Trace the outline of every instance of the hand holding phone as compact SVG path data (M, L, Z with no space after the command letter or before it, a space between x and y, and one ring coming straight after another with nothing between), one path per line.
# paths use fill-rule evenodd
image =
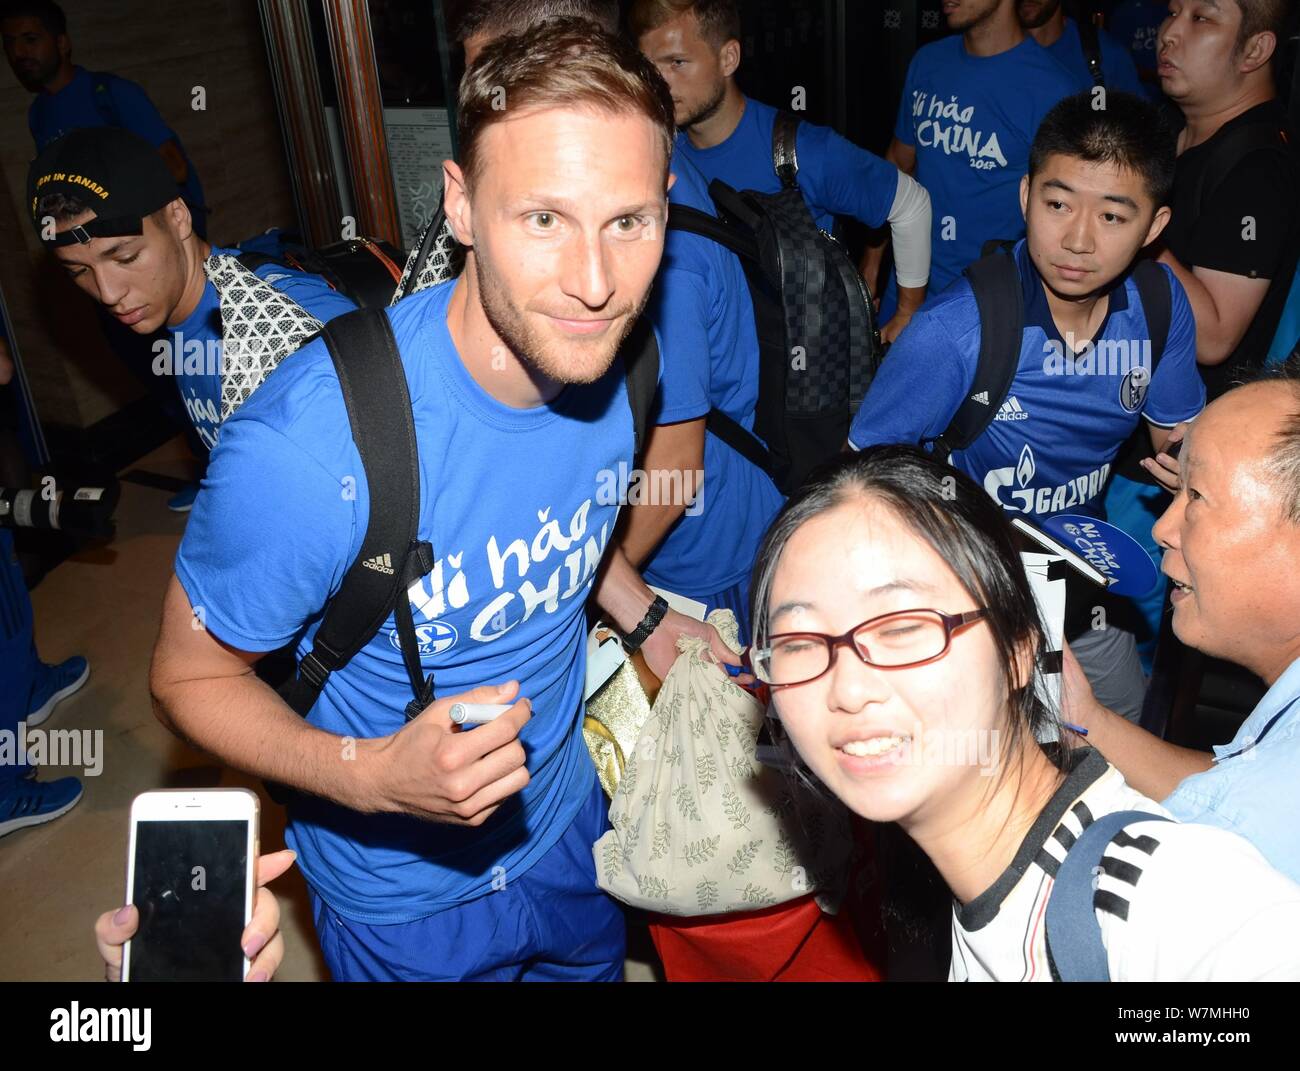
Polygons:
M289 870L296 860L296 853L288 848L260 856L257 865L257 887L252 919L240 937L240 947L252 958L246 981L269 981L274 977L284 958L284 939L279 930L280 906L278 899L266 886ZM139 912L135 905L128 904L113 911L106 911L96 920L95 933L98 951L104 963L106 980L114 983L121 980L124 945L138 932Z
M239 944L252 919L255 888L254 862L258 853L258 798L246 789L202 790L170 790L143 793L132 802L126 902L137 910L137 929L122 948L121 975L124 981L241 981L249 974L250 962ZM129 911L118 923L129 923Z

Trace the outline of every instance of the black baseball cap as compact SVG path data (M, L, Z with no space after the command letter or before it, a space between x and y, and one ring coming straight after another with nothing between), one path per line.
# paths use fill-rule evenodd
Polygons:
M124 128L106 126L76 130L51 143L29 167L28 186L30 214L39 236L44 230L38 207L41 198L56 192L78 198L97 214L95 219L43 240L46 246L63 246L78 242L86 245L92 238L142 234L143 218L181 196L175 180L153 144Z

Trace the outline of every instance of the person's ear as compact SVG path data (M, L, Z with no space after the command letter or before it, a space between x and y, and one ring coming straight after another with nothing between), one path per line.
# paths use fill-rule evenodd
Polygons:
M1023 218L1027 219L1027 209L1030 186L1030 176L1027 174L1021 177L1019 194L1020 204Z
M178 197L165 205L161 211L161 220L163 227L175 237L178 241L183 242L194 234L192 216L188 206L182 198Z
M1166 205L1157 209L1148 230L1146 238L1142 243L1144 247L1156 240L1163 231L1171 218L1172 214L1171 208Z
M1239 72L1246 74L1255 72L1269 63L1276 49L1277 42L1274 33L1267 31L1263 31L1253 36L1248 40L1239 60Z
M72 48L70 38L66 33L62 33L56 36L56 50L61 58L66 59L70 58Z
M447 159L443 163L444 210L448 222L457 241L466 248L473 247L472 208L462 168L455 161Z
M1040 636L1036 632L1022 639L1016 644L1013 666L1013 679L1017 692L1033 684L1036 665L1036 657Z
M733 38L724 43L719 53L720 66L723 77L732 77L739 67L741 56L741 49L740 42Z

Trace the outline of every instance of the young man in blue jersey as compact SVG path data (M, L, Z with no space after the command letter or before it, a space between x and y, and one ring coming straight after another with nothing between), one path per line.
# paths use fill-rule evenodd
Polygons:
M633 425L618 348L644 306L662 252L673 128L671 97L655 71L635 50L581 20L553 21L486 46L461 83L458 113L459 163L444 163L446 214L468 257L461 277L412 295L387 310L406 372L422 474L418 536L433 545L435 567L409 589L413 617L431 636L420 658L440 697L408 723L402 716L410 695L391 617L360 653L330 677L305 723L248 671L248 665L309 626L299 652L308 651L319 614L358 551L369 518L369 492L330 357L319 340L287 359L223 428L206 489L189 524L166 600L150 683L162 721L231 764L307 794L291 807L287 838L308 881L325 958L335 978L618 978L625 952L622 912L596 888L591 846L604 830L606 806L580 733L588 594L626 635L650 629L643 646L653 670L664 672L682 632L708 637L712 631L671 612L647 626L655 597L611 543L619 508L601 495L609 474L633 463ZM510 704L497 719L466 731L452 725L449 708L456 702ZM207 628L192 627L199 607Z
M1077 75L1079 90L1091 90L1097 83L1090 66L1079 24L1066 14L1064 0L1017 0L1017 12L1020 23L1029 36ZM1118 90L1146 96L1130 53L1122 44L1100 27L1094 27L1097 51L1096 56L1103 85L1109 90Z
M908 66L894 134L885 158L921 183L930 194L932 209L930 293L935 295L954 282L989 240L1016 239L1025 232L1018 201L1018 185L1026 170L1030 145L1042 119L1057 101L1080 90L1077 76L1025 34L1017 18L1014 0L949 0L943 5L948 28L956 33L919 48ZM868 248L866 266L869 282L878 276L884 248ZM881 300L881 317L891 316L896 298L895 280L890 278Z
M178 195L165 164L148 142L127 130L115 127L94 127L72 132L54 142L30 165L30 209L38 234L78 287L94 299L123 327L152 342L152 375L174 378L192 425L206 450L215 447L222 418L222 375L225 358L218 293L203 268L211 255L238 256L238 250L211 246L195 232L188 204ZM323 323L354 308L354 304L320 277L273 264L261 265L255 273Z
M1024 322L1019 362L1007 395L995 419L967 449L953 451L950 462L976 479L1009 511L1037 521L1061 512L1101 515L1102 493L1118 450L1142 419L1157 451L1176 425L1197 415L1206 393L1195 364L1196 330L1187 296L1167 267L1159 270L1170 286L1170 323L1160 363L1151 372L1150 331L1130 269L1141 250L1156 239L1171 216L1166 205L1174 173L1174 142L1151 105L1129 94L1109 93L1105 111L1093 110L1091 94L1083 93L1060 102L1047 116L1036 135L1020 193L1026 233L1013 252L1023 290ZM972 390L982 329L971 285L964 278L926 304L889 353L852 424L849 443L856 448L891 442L929 443L941 436ZM1105 705L1136 721L1145 686L1131 634L1112 624L1070 635L1072 647Z
M781 187L773 162L773 127L778 110L744 95L735 82L741 56L739 7L736 0L634 0L628 21L642 51L655 63L672 90L678 127L677 154L695 165L708 182L719 178L734 188L774 193ZM831 129L803 121L797 132L798 183L817 226L830 233L837 215L856 218L871 229L890 225L902 294L881 328L884 341L892 341L924 298L929 277L930 237L929 199L925 190L883 159L856 146Z

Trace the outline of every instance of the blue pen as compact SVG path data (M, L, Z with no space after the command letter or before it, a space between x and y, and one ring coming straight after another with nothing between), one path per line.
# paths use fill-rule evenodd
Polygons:
M1089 731L1085 728L1075 724L1066 722L1062 722L1063 726L1067 729L1079 735L1087 737Z

